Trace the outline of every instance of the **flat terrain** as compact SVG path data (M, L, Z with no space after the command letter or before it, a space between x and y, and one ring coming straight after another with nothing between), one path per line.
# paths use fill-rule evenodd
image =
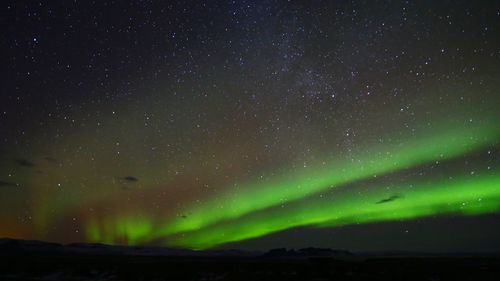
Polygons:
M500 272L500 258L493 256L472 256L386 257L352 255L347 257L277 256L254 254L219 253L215 254L187 254L183 256L150 254L130 254L114 251L113 247L84 249L79 251L65 250L67 246L32 247L8 246L0 245L0 280L156 280L499 280Z

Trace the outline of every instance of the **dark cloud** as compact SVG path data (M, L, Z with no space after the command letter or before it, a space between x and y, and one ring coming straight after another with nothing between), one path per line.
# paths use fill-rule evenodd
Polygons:
M56 163L58 161L54 158L49 156L44 157L45 160L52 163Z
M133 176L128 176L124 177L118 178L121 182L122 184L121 189L127 191L132 190L132 186L127 184L128 183L134 183L138 181L138 178L137 178Z
M35 165L34 163L28 160L24 159L15 159L15 162L19 165L25 167L34 167Z
M18 184L10 182L5 181L1 181L0 179L0 187L15 187L19 186Z
M379 204L388 203L401 198L403 197L399 195L393 195L389 197L376 202L376 204Z
M136 182L139 180L135 177L131 176L126 176L128 177L124 177L123 179L128 182Z

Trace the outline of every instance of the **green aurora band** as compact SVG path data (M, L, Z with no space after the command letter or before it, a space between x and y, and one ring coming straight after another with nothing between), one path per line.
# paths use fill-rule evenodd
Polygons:
M183 212L191 214L189 220L178 218L163 229L162 235L198 229L220 220L235 218L257 210L299 199L324 190L377 175L389 173L403 169L414 167L428 162L441 161L458 157L490 145L498 139L499 132L494 125L474 128L439 131L425 138L411 140L391 145L372 147L371 152L364 153L358 157L335 163L327 168L322 167L318 170L307 171L302 174L280 178L264 184L255 184L241 187L241 191L224 194L212 201L205 202L187 209Z
M348 159L340 160L314 170L304 169L304 172L275 178L271 180L242 186L236 191L224 193L215 198L185 207L180 213L190 214L187 218L176 216L161 222L150 219L145 215L137 216L113 217L90 221L87 226L87 236L89 240L108 243L118 243L139 244L154 240L163 240L166 245L200 249L208 248L227 243L256 237L298 226L336 226L357 223L409 219L438 214L457 213L469 215L496 212L500 206L500 176L493 174L483 174L472 177L459 177L452 181L437 181L426 183L411 183L414 187L405 191L404 198L385 204L373 204L377 200L392 195L376 186L368 196L360 196L356 194L344 195L322 201L322 203L303 204L303 200L321 192L329 191L337 187L439 161L444 161L463 157L470 153L495 146L500 138L499 127L489 121L473 125L463 123L444 127L455 129L437 130L425 136L406 136L405 141L397 141L370 147L370 151L366 151ZM288 205L286 209L278 207L284 204Z
M293 227L306 226L334 227L343 225L385 221L413 219L426 216L445 214L456 214L471 215L494 212L500 210L500 175L489 174L458 178L452 181L440 181L410 185L400 189L405 194L403 198L394 201L381 204L375 204L379 199L388 197L392 194L387 191L372 192L363 196L351 193L334 197L324 201L316 201L311 204L294 204L286 208L279 208L251 215L243 219L232 221L179 235L168 241L170 245L200 249L210 248L222 244L261 236Z

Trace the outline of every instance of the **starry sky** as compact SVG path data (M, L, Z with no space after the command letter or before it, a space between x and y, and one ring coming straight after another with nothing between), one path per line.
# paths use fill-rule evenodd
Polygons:
M155 245L196 249L233 248L256 250L280 247L327 247L363 251L405 250L420 251L500 251L500 1L69 1L5 1L1 2L0 82L0 237L68 242L91 242L132 245Z

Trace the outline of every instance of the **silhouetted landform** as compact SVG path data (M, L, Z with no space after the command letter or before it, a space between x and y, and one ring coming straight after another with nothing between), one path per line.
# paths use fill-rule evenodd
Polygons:
M405 280L497 280L500 275L500 256L496 254L457 254L439 255L417 254L409 252L393 252L381 254L354 254L347 251L317 248L306 248L297 250L273 249L266 253L229 250L198 251L155 247L134 247L76 243L65 245L36 241L26 241L10 239L0 239L0 280L12 281L17 280L260 280Z
M148 256L184 256L186 257L195 256L252 256L263 254L259 252L251 252L236 250L220 250L198 251L186 249L180 249L160 247L144 246L120 246L95 243L73 243L64 245L60 244L33 240L19 240L7 238L0 238L0 255L8 252L12 253L21 252L42 253L69 254L100 255L111 255Z
M282 248L272 249L263 255L269 257L330 257L346 257L354 255L348 251L344 250L335 250L327 248L316 248L310 247L308 248L298 249L300 250Z

